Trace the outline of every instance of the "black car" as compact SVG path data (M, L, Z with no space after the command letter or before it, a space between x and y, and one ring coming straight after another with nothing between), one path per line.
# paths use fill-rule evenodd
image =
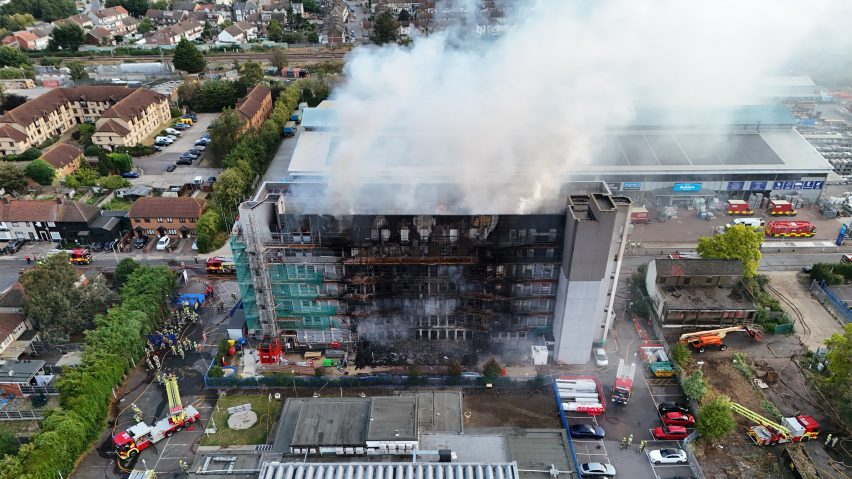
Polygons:
M199 157L202 155L203 151L199 149L194 148L190 150L189 151L189 152L195 154Z
M186 156L191 157L196 160L200 156L200 152L192 151L194 150L190 150L185 152L180 156L182 157Z
M675 402L661 402L658 407L660 415L664 415L669 412L673 412L688 413L690 412L689 406L687 404Z
M171 172L175 170L177 166L176 164L170 164L166 169L167 172Z
M194 122L198 122L198 118L196 114L190 112L183 115L182 118L186 118L190 119Z
M169 144L165 142L155 142L154 145L155 147L159 147L163 148L169 146Z
M572 439L602 439L606 436L603 428L589 424L576 424L569 426L569 428Z
M192 158L187 158L181 157L180 159L176 161L175 165L192 165Z
M140 237L135 238L133 242L134 248L140 249L144 247L148 242L150 237L146 236L142 236Z
M11 254L17 253L26 242L26 240L19 239L15 239L10 241L7 245L5 249L6 253Z

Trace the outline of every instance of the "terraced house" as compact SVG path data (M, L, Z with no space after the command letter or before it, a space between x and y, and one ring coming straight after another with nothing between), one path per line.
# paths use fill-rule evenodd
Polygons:
M132 89L122 86L105 85L67 88L56 88L4 114L0 119L0 154L19 154L31 147L37 147L51 137L60 135L82 123L96 123L97 129L92 140L100 146L111 149L117 146L133 146L155 131L170 119L168 98L145 88Z

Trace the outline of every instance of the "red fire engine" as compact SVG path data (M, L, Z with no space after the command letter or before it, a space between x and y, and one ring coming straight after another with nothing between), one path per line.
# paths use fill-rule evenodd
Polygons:
M265 337L257 349L262 364L274 364L279 362L282 350L282 346L280 338L271 338Z
M748 427L748 433L757 446L770 445L792 442L796 443L818 438L819 433L819 425L813 417L806 415L799 415L792 417L782 417L780 424L766 418L737 403L730 403L733 411L757 423L759 425Z
M123 460L137 456L139 453L153 444L180 431L186 426L200 420L200 413L191 405L183 407L181 401L176 376L172 374L166 377L165 384L169 408L169 415L156 423L152 426L141 422L114 436L113 441L119 458Z
M727 213L730 215L753 215L753 210L749 206L747 202L742 200L727 200Z
M214 274L231 274L235 273L235 264L233 258L227 257L214 257L208 259L206 262L206 272Z
M626 405L632 393L633 380L636 367L635 361L628 366L624 361L624 359L620 358L615 381L615 385L613 389L611 398L613 402Z
M784 200L770 200L767 212L769 215L778 216L793 216L797 214L797 210L794 209L792 204L788 201Z
M789 237L813 237L815 234L815 227L810 221L773 221L768 223L765 229L765 236L770 237L778 237L782 238Z
M93 258L89 250L84 248L77 248L72 250L69 254L69 261L73 264L87 265L92 263Z

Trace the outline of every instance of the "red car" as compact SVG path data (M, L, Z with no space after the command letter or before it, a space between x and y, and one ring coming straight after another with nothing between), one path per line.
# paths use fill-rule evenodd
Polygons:
M679 412L668 412L662 416L663 423L667 425L674 426L693 426L695 422L694 418L691 414Z
M669 426L663 425L663 426L655 428L652 432L654 439L661 440L678 440L686 438L688 435L686 428L679 426Z

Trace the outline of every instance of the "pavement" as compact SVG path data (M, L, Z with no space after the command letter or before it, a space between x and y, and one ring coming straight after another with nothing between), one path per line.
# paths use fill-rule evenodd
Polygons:
M825 307L810 294L807 282L800 281L800 276L796 272L786 271L767 273L771 286L789 300L792 304L781 302L782 307L797 324L798 335L806 347L813 351L824 346L825 340L835 333L843 334L843 329L840 323L826 311Z
M300 136L304 130L300 125L293 137L285 138L280 145L278 150L267 170L263 178L264 181L281 181L285 176Z

